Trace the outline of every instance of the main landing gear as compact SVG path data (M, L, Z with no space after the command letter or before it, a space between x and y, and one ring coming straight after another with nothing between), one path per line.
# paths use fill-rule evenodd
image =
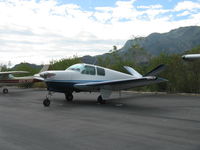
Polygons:
M65 93L65 97L67 101L73 101L73 94L71 93Z
M50 98L52 95L51 91L50 93L49 91L46 97L43 102L43 104L45 107L49 107L51 102L50 99ZM65 92L65 97L68 102L69 102L73 100L73 96L72 92L67 92L66 94Z
M3 94L8 94L8 89L6 88L3 89Z
M102 104L106 104L106 100L103 99L101 95L100 95L97 100L98 103Z
M51 102L50 99L50 98L52 95L51 91L50 93L49 91L46 97L43 102L43 104L45 107L49 107ZM65 92L65 97L68 102L74 101L73 100L73 94L71 92L67 92L66 94ZM106 100L103 99L101 95L97 98L97 102L101 104L106 104Z

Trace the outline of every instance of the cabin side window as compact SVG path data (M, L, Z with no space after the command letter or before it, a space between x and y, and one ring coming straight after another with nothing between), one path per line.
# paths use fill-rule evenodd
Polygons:
M15 77L11 74L2 74L1 76L0 74L0 79L11 79Z
M97 67L97 75L104 76L105 76L105 70L102 68Z
M84 74L95 75L96 74L95 69L95 67L86 65L85 66L81 73Z

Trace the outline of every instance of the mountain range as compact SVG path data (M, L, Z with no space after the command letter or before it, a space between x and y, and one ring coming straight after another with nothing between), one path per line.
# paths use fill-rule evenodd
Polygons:
M198 26L190 26L188 27L181 27L177 29L171 30L170 32L164 33L153 33L146 37L137 38L130 40L128 40L124 46L119 50L122 51L126 51L132 47L133 45L137 44L142 48L149 52L150 54L155 55L159 55L159 54L164 52L169 54L182 53L184 52L200 45L200 27Z
M127 59L133 59L135 63L144 63L148 62L151 58L158 55L162 53L171 54L181 54L188 50L189 50L198 46L200 46L200 26L189 26L187 27L181 27L177 29L172 30L166 33L153 33L146 37L139 37L132 39L128 40L122 48L118 50L108 53L105 54L92 57L90 56L86 56L82 57L82 61L86 63L96 62L94 61L99 59L96 58L100 58L104 60L108 58L114 62L114 59L112 55L114 53L119 56L122 60Z

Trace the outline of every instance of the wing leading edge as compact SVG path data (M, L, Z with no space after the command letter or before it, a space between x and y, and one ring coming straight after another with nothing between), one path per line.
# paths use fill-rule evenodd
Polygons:
M15 74L19 74L30 73L26 71L9 71L7 72L0 72L0 75L4 75Z

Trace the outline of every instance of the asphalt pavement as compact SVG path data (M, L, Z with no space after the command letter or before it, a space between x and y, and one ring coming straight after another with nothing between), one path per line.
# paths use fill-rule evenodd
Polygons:
M45 89L24 89L10 88L9 93L5 95L0 92L0 150L200 150L200 96L168 94L142 93L122 92L121 97L118 93L114 93L109 101L104 105L98 104L96 101L99 93L74 93L74 102L66 102L64 94L56 93L51 97L52 101L50 107L44 107L42 102L47 93Z

